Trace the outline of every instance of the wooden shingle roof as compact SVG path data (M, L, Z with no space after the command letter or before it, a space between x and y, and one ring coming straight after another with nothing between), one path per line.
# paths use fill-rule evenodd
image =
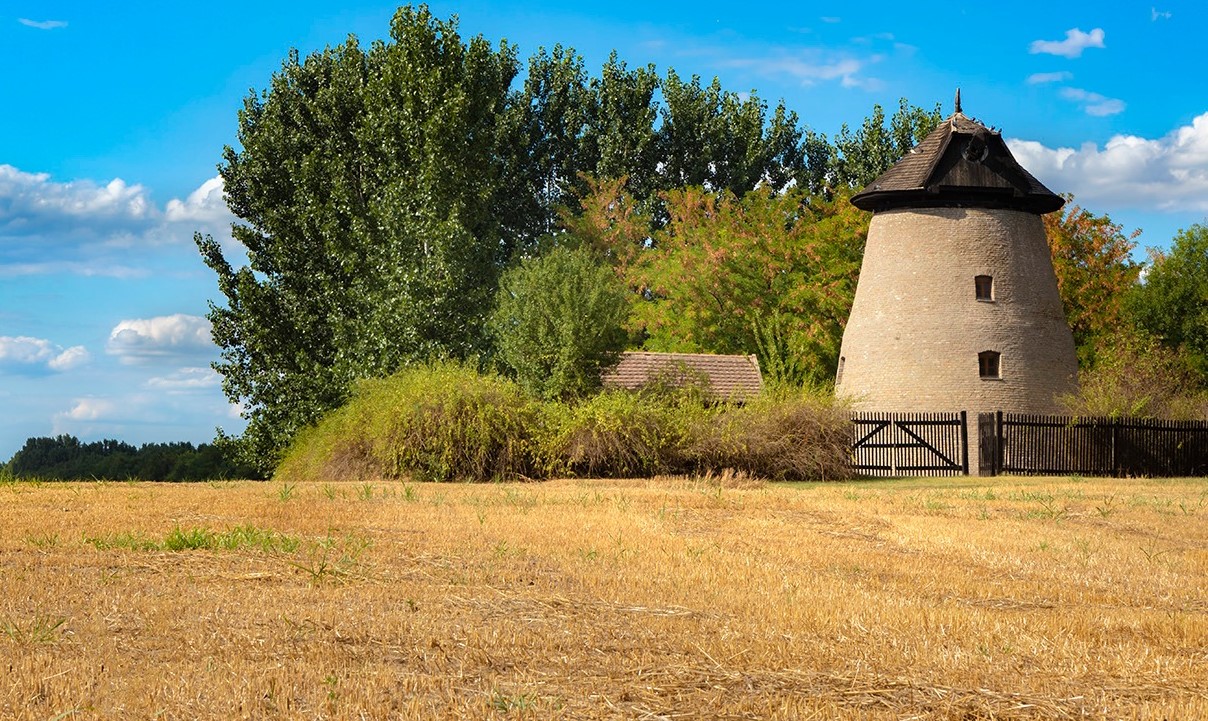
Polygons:
M622 353L620 361L602 374L604 387L637 390L654 383L669 383L673 385L684 385L696 382L704 384L712 394L725 399L740 401L757 395L762 389L762 378L757 358L753 355L731 355L668 353L637 351Z
M1006 208L1041 214L1060 209L1065 201L1047 188L1016 161L998 132L961 113L958 94L957 110L894 165L851 199L852 204L864 210L877 211L906 207L973 207Z

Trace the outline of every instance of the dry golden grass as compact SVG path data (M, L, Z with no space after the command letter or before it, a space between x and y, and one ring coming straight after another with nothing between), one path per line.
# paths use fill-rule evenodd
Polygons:
M0 719L45 719L737 718L963 719L1068 718L1208 718L1208 480L956 479L794 486L724 480L568 481L526 485L304 484L7 484L0 487Z

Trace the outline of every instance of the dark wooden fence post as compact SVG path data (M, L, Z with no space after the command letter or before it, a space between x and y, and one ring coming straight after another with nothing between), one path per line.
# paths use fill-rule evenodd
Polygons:
M960 411L960 431L961 453L962 475L969 475L969 457L968 426L967 411Z
M994 476L998 474L998 437L995 413L978 413L978 441L979 475Z

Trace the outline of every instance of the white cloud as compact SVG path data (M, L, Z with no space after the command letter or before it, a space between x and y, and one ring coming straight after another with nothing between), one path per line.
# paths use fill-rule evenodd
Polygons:
M1072 79L1073 74L1067 71L1060 71L1058 72L1036 73L1027 78L1028 84L1041 84L1055 82L1061 82L1067 80Z
M0 368L6 367L28 370L43 370L47 369L61 372L73 369L87 362L91 357L84 346L75 346L65 349L45 339L26 336L0 336Z
M1081 200L1134 209L1208 213L1208 112L1193 119L1192 124L1178 128L1160 138L1148 139L1133 135L1116 135L1101 147L1094 143L1085 143L1078 148L1050 148L1034 141L1012 139L1007 142L1018 161L1054 191L1074 193Z
M824 23L831 24L835 24L841 22L841 18L836 16L823 16L819 19Z
M223 180L219 175L206 181L188 196L185 200L173 199L166 204L165 217L169 222L182 222L189 221L198 222L229 223L234 219L225 202Z
M168 358L193 357L211 354L215 349L212 339L209 321L202 317L182 314L141 319L122 320L111 331L106 351L119 357L122 363L129 364L148 362Z
M1077 88L1067 87L1061 89L1061 95L1066 99L1081 103L1086 113L1093 116L1107 116L1120 113L1127 107L1123 100L1106 97L1100 94Z
M18 22L23 25L34 28L44 30L49 30L67 27L68 23L66 21L56 20L37 21L25 18L18 18Z
M84 346L72 346L74 347L68 348L47 362L50 369L61 372L70 370L80 366L86 363L90 360L90 354Z
M1086 33L1077 28L1066 31L1066 39L1061 41L1036 40L1031 43L1029 51L1033 54L1049 54L1072 58L1079 57L1086 48L1104 48L1105 32L1100 28L1095 28L1090 33Z
M97 398L82 398L76 400L71 409L59 415L65 419L80 421L94 421L104 419L112 414L116 408L116 404L109 400Z
M844 87L856 87L874 90L882 86L881 80L860 75L866 66L883 60L883 55L872 55L865 59L826 53L814 50L795 52L779 52L773 56L739 58L721 62L734 67L749 68L766 75L786 75L807 86L822 82L837 81Z
M221 383L221 376L211 368L205 367L188 367L179 369L169 375L150 378L146 383L147 387L156 390L171 394L176 394L218 387Z
M88 180L57 182L49 174L25 172L10 165L0 164L0 277L54 273L130 277L146 273L144 258L130 249L146 250L160 246L190 245L195 231L211 234L221 242L230 244L230 225L235 219L223 202L221 177L210 178L184 199L171 199L161 211L142 184L129 184L119 178L100 184Z
M1169 11L1160 11L1155 8L1157 7L1151 7L1151 20L1156 21L1160 19L1169 19L1172 17L1172 13Z

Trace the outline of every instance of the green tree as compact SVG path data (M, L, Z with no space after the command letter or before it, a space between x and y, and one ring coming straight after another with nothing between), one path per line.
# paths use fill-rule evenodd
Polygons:
M1208 225L1196 224L1177 233L1169 253L1151 249L1150 264L1143 283L1135 288L1129 300L1130 313L1139 326L1156 337L1168 348L1184 350L1191 364L1199 374L1201 384L1208 380Z
M542 257L528 259L502 276L496 307L490 319L490 328L500 356L527 391L546 399L580 398L599 387L601 371L615 363L628 338L623 327L629 308L628 292L611 268L586 246L574 249L559 245Z
M1208 419L1208 395L1202 391L1203 378L1193 371L1190 355L1182 348L1171 348L1144 330L1127 324L1108 333L1101 344L1093 366L1080 371L1080 388L1078 394L1061 399L1068 411L1076 415L1103 417L1153 417L1186 420L1191 419Z
M236 270L212 238L196 238L204 261L216 274L226 305L211 304L210 321L223 358L217 365L228 396L244 405L249 424L244 438L251 456L270 469L294 433L344 401L353 378L385 375L411 361L432 356L470 357L485 350L484 324L500 268L518 242L518 231L526 226L503 181L519 150L500 140L512 138L503 113L517 65L514 48L504 43L494 50L481 36L464 43L454 20L438 21L422 6L400 8L392 21L390 39L363 50L355 38L301 60L294 51L263 94L250 94L239 114L239 150L227 147L220 167L229 206L240 220L232 232L247 250L249 264Z
M931 112L910 104L902 97L898 109L889 120L888 127L883 107L875 104L872 112L855 131L844 124L831 146L825 181L830 188L849 187L859 189L870 183L892 166L941 123L943 118L939 104ZM821 161L821 149L815 138L810 167ZM817 182L818 172L811 173L811 180ZM810 185L816 191L822 189L816 185Z

